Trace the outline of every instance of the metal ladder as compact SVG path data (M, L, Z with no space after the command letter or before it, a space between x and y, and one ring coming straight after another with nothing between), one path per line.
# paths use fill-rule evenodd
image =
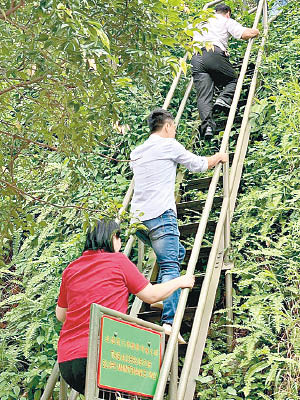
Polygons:
M207 258L209 254L206 270L202 285L197 307L189 311L195 311L194 320L182 370L178 383L178 351L177 338L186 311L189 289L182 290L173 325L172 332L168 341L154 398L154 400L163 400L167 384L169 380L169 400L192 400L196 387L196 380L200 367L208 330L220 277L221 271L225 270L227 321L228 346L230 347L233 335L232 320L232 277L230 271L232 265L227 257L230 246L230 223L233 215L251 128L249 117L257 83L258 74L267 37L269 23L277 17L273 17L268 23L267 16L267 0L260 0L257 8L251 9L249 13L256 12L253 28L257 27L260 19L263 14L263 35L257 58L240 129L231 165L216 166L212 178L197 179L187 183L188 187L202 189L208 187L207 197L204 205L199 202L195 202L178 205L178 211L194 208L198 210L202 209L202 215L200 221L195 224L180 227L181 235L191 232L196 233L187 268L187 274L194 274L199 257ZM254 40L250 38L245 54L232 104L220 148L220 152L228 151L230 134L233 124ZM143 243L138 240L138 266L148 279L155 278L157 271L154 252L150 255L146 269L142 268L145 251ZM41 400L50 399L59 376L58 364L56 364L49 378L43 394ZM194 82L190 78L174 122L178 125ZM59 400L74 400L78 397L78 393L72 390L68 398L67 391L67 385L61 378ZM180 69L171 86L163 106L165 110L169 106L182 73ZM207 228L213 229L214 233L213 243L210 250L202 246L204 234ZM132 180L123 201L123 207L119 210L119 215L128 208L133 192L134 184ZM130 313L132 317L138 316L144 318L141 312L142 301L135 297ZM209 221L209 217L213 206L222 203L219 218L216 224ZM124 253L129 256L136 240L132 235L125 246ZM221 177L222 170L223 194L221 199L216 194L216 189ZM205 4L204 9L208 8L223 1L216 0ZM183 182L183 175L180 171L176 176L179 182Z

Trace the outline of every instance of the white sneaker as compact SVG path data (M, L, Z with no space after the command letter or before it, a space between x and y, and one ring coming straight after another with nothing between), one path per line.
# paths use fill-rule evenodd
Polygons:
M171 335L172 327L172 325L165 323L163 325L164 330L166 335ZM186 344L186 342L183 338L179 332L178 335L178 343L181 344Z
M151 310L152 309L155 308L153 309L158 309L162 310L163 308L163 301L159 301L157 302L156 302L150 305Z

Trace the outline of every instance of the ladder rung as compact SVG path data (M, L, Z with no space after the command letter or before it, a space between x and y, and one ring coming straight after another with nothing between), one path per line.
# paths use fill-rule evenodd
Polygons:
M208 258L210 253L211 247L209 246L202 246L199 254L198 259L203 258ZM188 249L186 250L185 261L188 262L192 252L192 249Z
M198 229L199 223L190 223L192 224L188 224L179 226L179 229L181 238L185 238L191 235L195 235ZM213 232L215 231L217 225L215 221L208 221L207 224L206 231Z
M141 313L138 314L138 318L151 322L156 322L160 320L161 315L161 311L159 310L152 310L150 311L145 311ZM191 320L193 317L197 307L186 307L185 311L184 320Z
M191 211L194 211L201 212L205 204L205 200L195 200L197 201L193 201L178 203L177 206L177 210L178 218L182 217L183 216ZM223 202L223 197L219 197L219 196L214 198L213 203L214 206L219 205Z
M187 191L195 189L200 189L198 190L206 189L208 188L212 179L212 177L205 177L207 178L193 179L184 183L184 187L185 191Z

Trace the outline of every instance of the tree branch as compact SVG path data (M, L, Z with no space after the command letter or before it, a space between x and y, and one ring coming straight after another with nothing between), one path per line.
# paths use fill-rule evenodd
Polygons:
M30 139L25 138L19 135L9 133L4 131L0 131L0 134L4 134L10 137L14 138L19 139L28 143L31 143L50 150L54 151L58 151L60 150L56 147L54 147L38 142L34 141ZM124 159L126 160L120 160L104 154L103 153L99 153L99 155L109 160L110 161L121 162L125 162L136 161L134 160L130 160Z
M52 203L48 202L26 192L12 184L0 178L0 183L1 183L12 189L24 198L28 197L37 202L48 205L52 207L63 209L70 209L74 208L80 210L86 211L90 211L94 213L97 212L104 214L101 210L89 208L73 205L65 205L65 206Z
M122 162L128 162L135 161L137 160L132 160L128 159L122 160L117 159L110 156L104 155L103 153L99 153L99 155L105 157L103 158L107 158L109 161Z
M8 92L13 90L19 87L26 87L38 82L42 80L43 80L46 75L44 75L40 77L30 81L25 81L12 86L1 91L0 90L0 95L1 95Z
M28 143L31 143L37 145L41 147L46 148L53 151L58 151L58 148L50 146L46 144L41 143L27 138L25 138L19 135L9 133L4 131L0 131L0 134L4 134L11 137L15 139L19 139Z
M8 16L15 12L18 9L23 6L24 6L25 2L26 1L22 0L15 6L15 1L13 1L12 0L10 9L5 12L2 13L4 14L0 14L0 19L6 20Z

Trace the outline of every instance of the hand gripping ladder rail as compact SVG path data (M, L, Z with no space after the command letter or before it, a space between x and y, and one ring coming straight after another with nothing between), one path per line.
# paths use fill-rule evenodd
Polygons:
M251 128L249 118L257 82L258 72L261 62L268 31L267 8L267 0L260 0L257 8L251 9L249 13L256 12L253 28L257 27L262 14L264 31L262 41L257 56L255 69L252 80L230 171L228 164L223 165L223 199L220 216L215 231L214 238L200 294L190 338L180 379L178 385L178 351L177 340L187 301L189 289L182 290L170 337L165 352L154 400L163 400L168 378L171 370L169 390L169 400L193 400L196 382L200 367L220 274L222 269L230 269L227 256L230 245L230 222L232 218L239 186ZM194 273L208 220L215 196L217 185L220 177L222 166L218 165L215 169L209 188L187 269L187 274ZM237 85L222 141L220 151L223 152L228 151L230 133L232 128L254 39L250 39L246 50ZM226 294L228 344L231 345L233 330L230 324L233 319L232 310L232 277L229 270L225 276ZM56 363L48 380L41 400L47 400L51 398L56 383L59 377L59 369ZM79 395L73 389L68 398L67 391L67 384L60 378L59 400L75 400ZM192 87L193 82L191 78L188 84L175 119L176 126L178 125ZM162 108L167 109L170 103L181 76L182 70L180 69L171 86ZM133 192L134 184L132 180L125 196L119 215L128 208ZM142 272L150 279L156 269L155 256L152 252L150 267ZM133 318L136 317L141 307L142 302L136 297L130 313ZM138 266L140 270L144 257L144 245L138 240ZM132 235L126 244L124 252L128 257L136 239ZM204 9L211 7L223 1L216 0L205 4ZM273 21L276 17L272 17L269 22Z

